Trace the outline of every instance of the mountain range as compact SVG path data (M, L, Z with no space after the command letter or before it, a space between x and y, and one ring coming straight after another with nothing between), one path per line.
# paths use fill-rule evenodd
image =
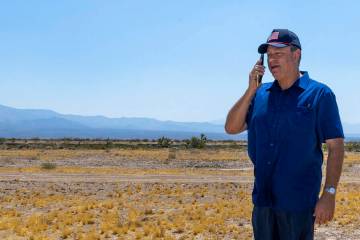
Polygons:
M102 116L86 116L67 114L61 114L50 110L28 109L19 109L6 106L0 104L0 137L13 138L31 138L35 137L44 138L62 138L66 137L91 138L105 138L128 139L156 139L164 136L175 139L184 139L199 135L203 132L209 139L220 140L226 139L241 140L246 140L246 134L230 135L225 133L223 124L216 124L208 122L188 122L162 121L150 118L130 118L126 117L118 118L110 118Z
M6 106L0 104L0 137L13 138L31 138L35 137L44 138L62 138L66 137L89 138L105 138L128 139L156 139L164 136L175 139L184 139L199 135L203 132L209 139L220 140L230 139L235 140L246 140L246 133L235 135L225 134L224 127L225 118L207 122L188 122L162 121L150 118L131 118L127 117L115 118L111 118L103 116L86 116L67 114L61 114L51 110L27 109L19 109ZM344 123L344 131L348 140L360 140L360 124L350 124Z

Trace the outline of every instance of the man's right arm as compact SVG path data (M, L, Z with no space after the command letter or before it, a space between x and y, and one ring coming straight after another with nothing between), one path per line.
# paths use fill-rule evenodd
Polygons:
M265 70L264 66L260 65L261 64L260 59L255 65L249 75L249 86L242 97L238 100L228 113L225 125L225 131L229 134L235 134L240 133L247 129L246 121L246 117L252 100L255 95L256 91L259 86L257 84L257 79L259 75L263 75Z
M251 92L248 88L245 93L235 104L228 113L225 125L225 131L229 134L235 134L240 133L247 129L246 120L246 116L253 97L254 97L255 93L256 92Z

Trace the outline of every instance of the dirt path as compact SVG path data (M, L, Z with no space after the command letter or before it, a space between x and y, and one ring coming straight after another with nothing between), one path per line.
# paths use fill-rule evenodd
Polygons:
M225 183L229 182L240 183L252 183L255 179L250 176L208 175L198 174L200 175L177 174L148 174L144 175L124 174L118 174L114 175L106 174L82 174L60 173L0 173L0 181L18 181L57 182L105 182L148 182L152 183L156 182L167 183ZM341 179L341 183L360 183L360 177L343 176Z
M156 182L167 183L213 183L240 182L248 183L253 181L253 177L241 176L230 176L208 175L189 175L181 174L183 175L168 174L152 175L148 174L144 175L120 174L115 175L103 174L80 174L46 173L0 173L0 181L9 181L13 180L22 181L55 182L148 182L152 183Z

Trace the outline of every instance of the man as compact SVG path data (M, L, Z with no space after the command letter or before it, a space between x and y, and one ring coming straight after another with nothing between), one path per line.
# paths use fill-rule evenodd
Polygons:
M274 29L267 41L258 48L258 53L267 53L267 59L268 67L275 80L269 83L258 84L258 79L266 72L259 59L249 75L249 85L244 94L228 113L225 129L228 134L236 134L248 129L248 154L254 165L254 172L255 178L252 196L254 205L252 219L254 234L255 239L266 240L308 240L313 239L314 231L314 221L319 224L324 224L333 218L335 207L335 194L341 173L344 151L343 141L344 137L335 96L329 87L310 78L308 72L298 71L301 58L301 44L296 34L286 29ZM326 143L328 150L325 186L319 199L322 176L321 168L323 161L322 143Z

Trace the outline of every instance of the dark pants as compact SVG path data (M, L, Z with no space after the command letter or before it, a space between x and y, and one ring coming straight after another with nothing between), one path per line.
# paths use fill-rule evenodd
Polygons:
M313 240L314 234L314 223L315 217L313 217L313 210L306 211L299 213L292 213L280 211L275 211L271 208L267 207L257 207L255 206L253 210L252 217L252 221L254 236L255 240Z

